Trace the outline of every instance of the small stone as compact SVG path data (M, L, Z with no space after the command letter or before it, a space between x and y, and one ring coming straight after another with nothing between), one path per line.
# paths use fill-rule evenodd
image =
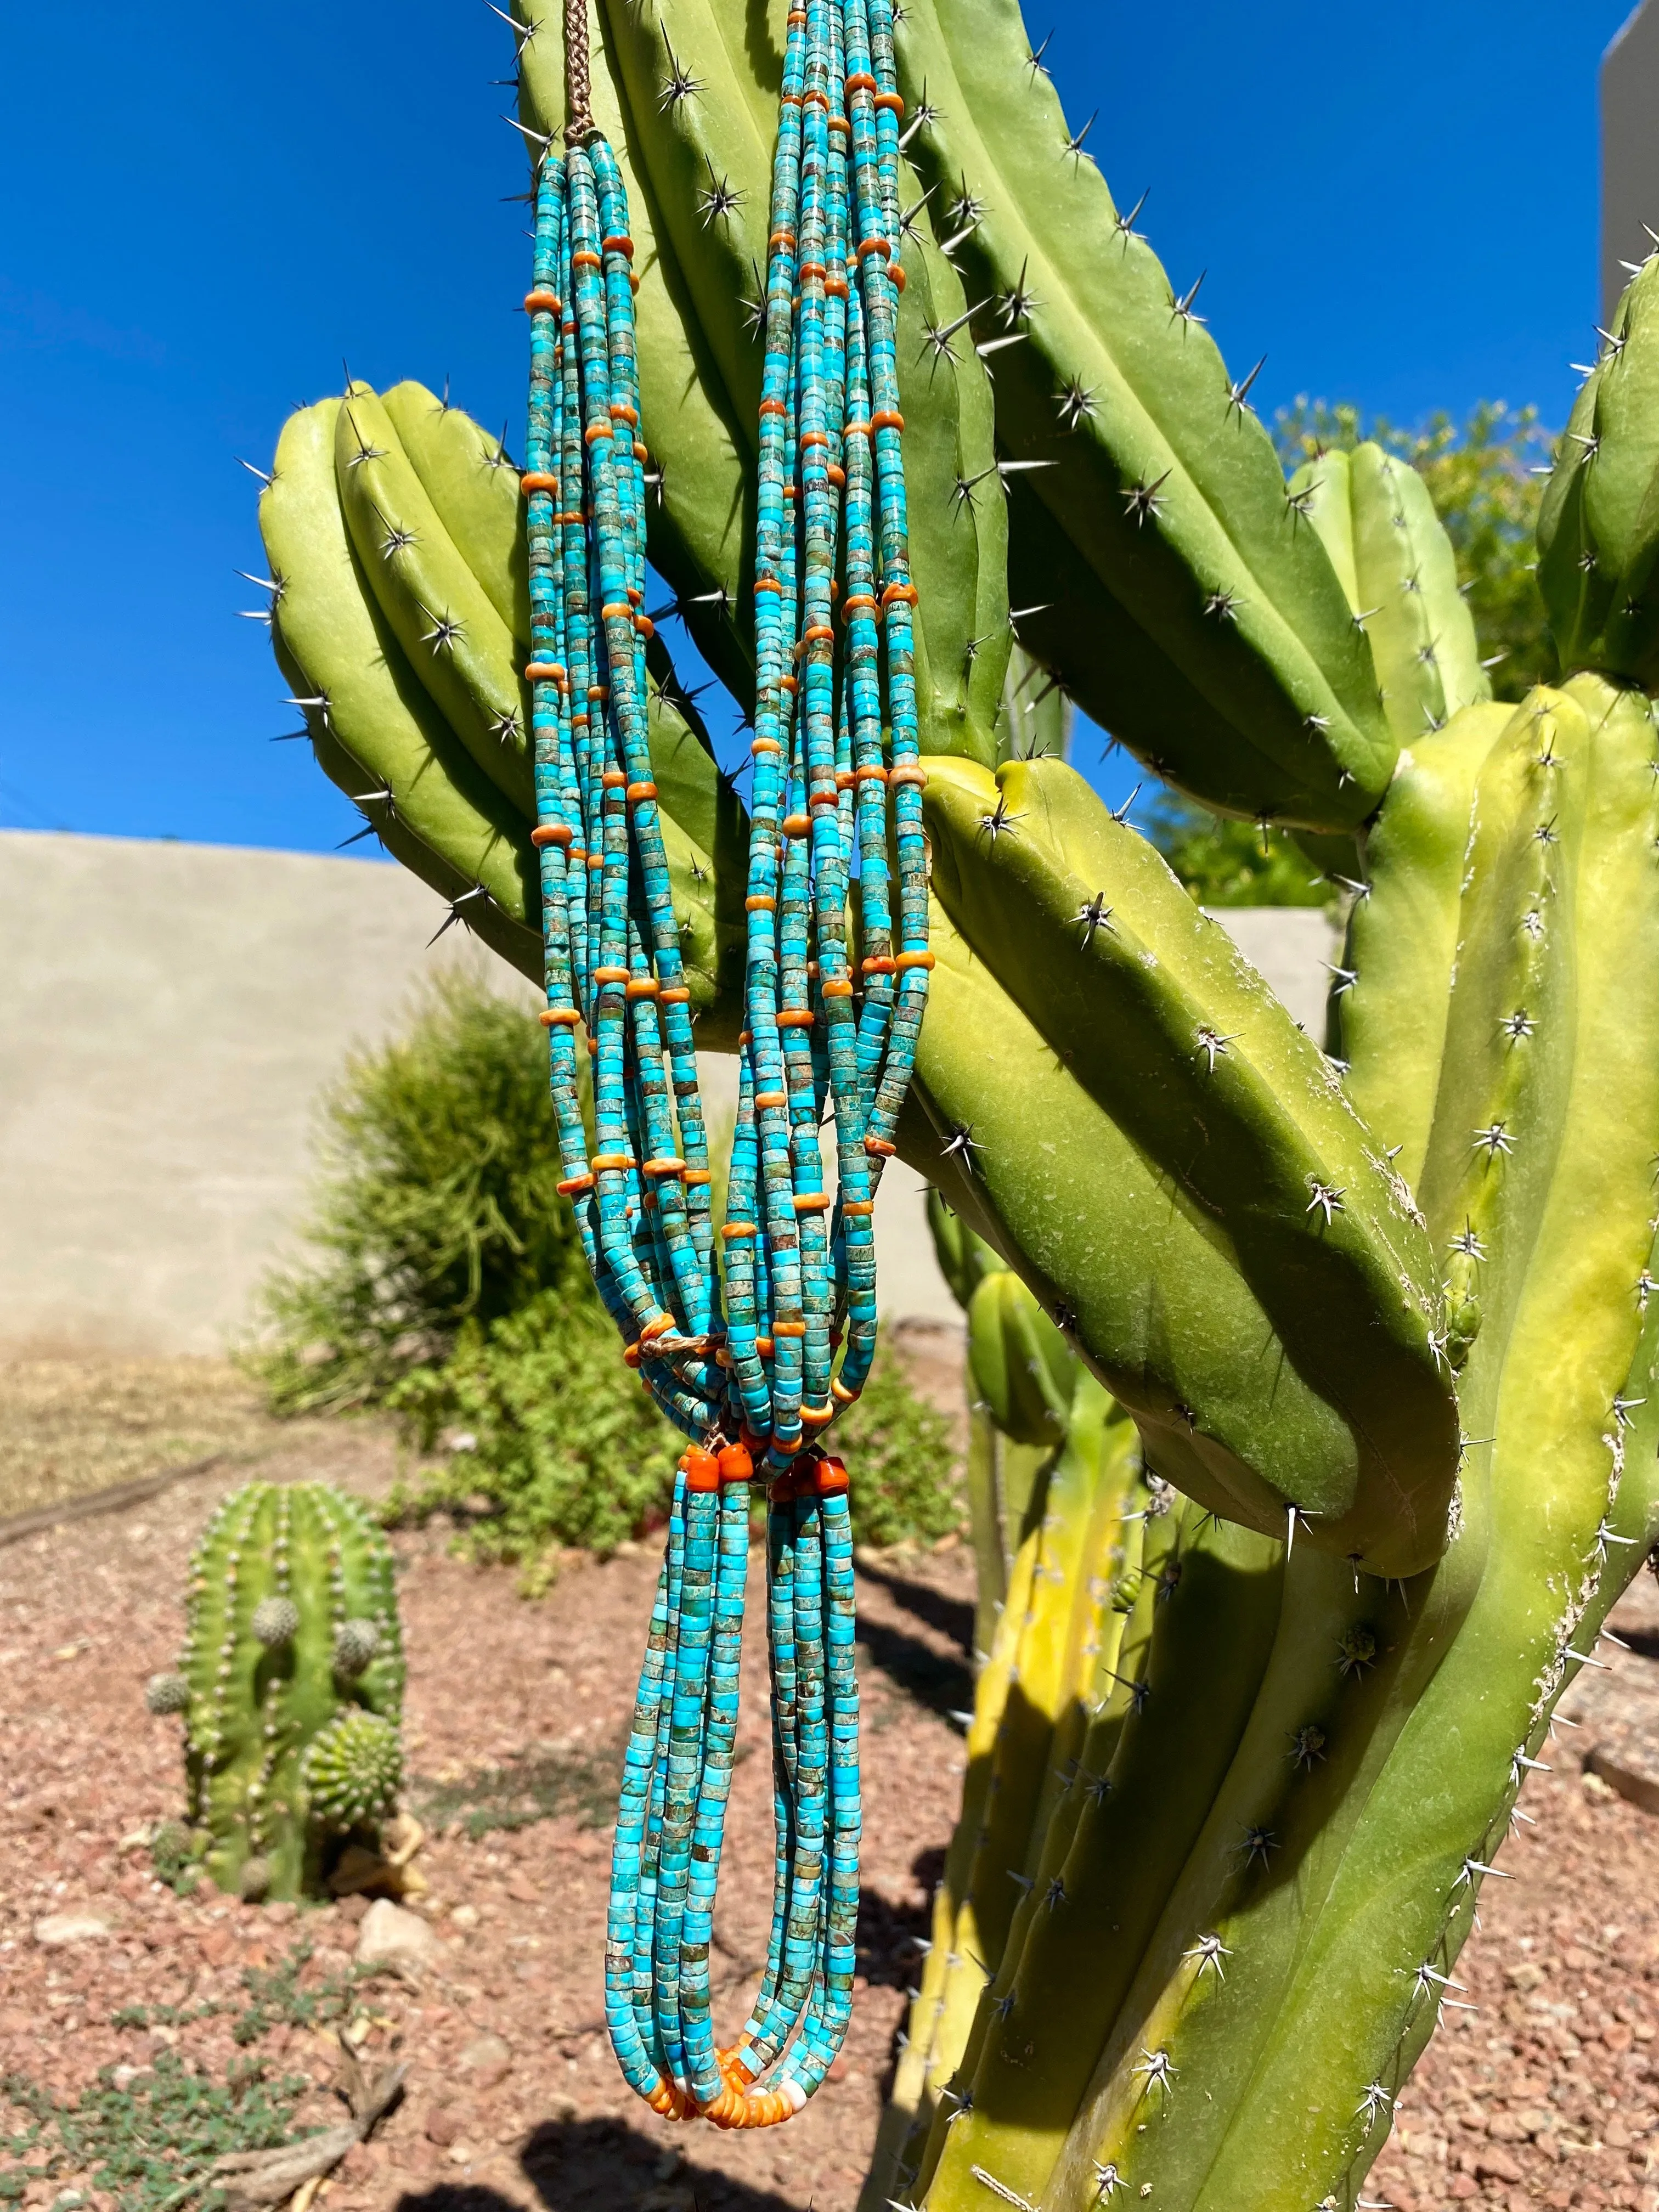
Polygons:
M424 2127L427 2141L441 2148L447 2148L460 2140L465 2125L463 2116L453 2106L439 2106L428 2115Z
M33 1931L35 1942L46 1948L56 1948L107 1938L111 1931L108 1923L99 1915L87 1911L71 1911L44 1917L34 1923Z
M485 2031L472 2038L463 2046L455 2061L457 2068L472 2076L472 2086L482 2091L495 2087L503 2080L513 2064L513 2051L501 2037Z
M449 1917L453 1924L465 1930L476 1929L480 1923L480 1916L477 1908L468 1904L460 1904L453 1908Z
M1466 2173L1458 2173L1449 2184L1449 2193L1454 2199L1462 2201L1473 2197L1478 2193L1479 2185L1472 2175Z
M1522 2172L1518 2161L1507 2151L1495 2148L1482 2152L1476 2161L1476 2177L1482 2179L1494 2179L1510 2184L1519 2183L1522 2179Z
M1545 1978L1542 1968L1533 1961L1524 1961L1508 1966L1504 1970L1505 1978L1510 1986L1517 1990L1525 1990L1538 1987Z
M454 2143L448 2150L448 2156L452 2163L460 2166L470 2165L477 2154L471 2144L462 2142Z
M1607 2049L1615 2053L1622 2053L1631 2049L1633 2039L1632 2029L1627 2023L1613 2020L1605 2024L1601 2032L1601 2039Z
M387 1968L416 1978L439 1966L443 1959L441 1946L430 1925L418 1915L383 1899L373 1902L362 1921L355 1956L359 1966Z
M264 1908L265 1918L270 1924L280 1926L291 1923L297 1918L299 1907L291 1900L280 1900L270 1904Z
M540 1893L526 1875L515 1872L508 1876L504 1885L506 1895L510 1901L526 1905L533 1905L539 1902Z
M337 1909L341 1918L348 1923L356 1924L362 1920L369 1910L370 1901L367 1896L360 1893L347 1896L338 1900Z

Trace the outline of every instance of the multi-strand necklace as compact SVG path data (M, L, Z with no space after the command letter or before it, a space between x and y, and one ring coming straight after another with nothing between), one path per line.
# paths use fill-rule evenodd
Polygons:
M622 1790L606 1945L607 2023L623 2074L660 2112L750 2126L788 2118L824 2079L850 2018L860 1829L848 1477L817 1439L867 1380L877 1334L873 1200L911 1074L931 968L896 359L898 126L890 0L808 0L790 12L770 208L754 611L757 669L740 1083L724 1221L716 1235L691 1012L651 763L646 659L644 475L627 196L614 155L588 116L585 3L565 10L571 125L538 173L527 469L534 750L552 1082L568 1196L599 1290L655 1401L685 1435ZM715 2045L708 1960L714 1893L735 1744L751 1481L767 1485L776 1863L772 1928L759 1996L735 2046ZM828 1108L834 1121L837 1188L830 1194L819 1144ZM591 1137L578 1073L584 1045L591 1066Z

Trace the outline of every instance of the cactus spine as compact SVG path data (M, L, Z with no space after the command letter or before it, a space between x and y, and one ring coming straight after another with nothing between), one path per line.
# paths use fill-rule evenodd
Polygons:
M185 1641L176 1674L153 1678L146 1694L150 1711L184 1716L189 1817L196 1855L219 1887L256 1899L286 1899L323 1894L330 1860L348 1834L372 1832L393 1808L402 1777L399 1722L404 1673L391 1549L360 1502L320 1483L281 1486L256 1482L227 1498L204 1530L190 1564Z

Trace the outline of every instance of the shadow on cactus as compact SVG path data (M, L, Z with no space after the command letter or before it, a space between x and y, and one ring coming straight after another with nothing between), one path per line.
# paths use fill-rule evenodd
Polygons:
M381 1825L394 1811L404 1774L400 1724L404 1668L392 1552L362 1503L325 1485L253 1484L228 1497L207 1525L191 1559L185 1642L176 1669L152 1676L144 1693L150 1713L182 1719L188 1804L184 1821L167 1823L155 1841L157 1871L177 1886L202 1873L224 1890L253 1902L320 1899L347 1848L377 1849Z
M1129 2191L1172 2212L1351 2212L1443 1995L1556 1701L1659 1528L1659 1319L1650 1165L1659 1149L1659 832L1650 685L1659 682L1659 261L1637 276L1578 402L1540 514L1539 580L1565 681L1499 707L1430 495L1402 456L1363 442L1285 477L1249 396L1072 131L1012 0L908 0L896 35L908 124L900 356L936 960L902 1151L1024 1288L974 1291L995 1333L980 1388L1018 1427L1065 1434L1021 1527L976 1699L967 1796L911 2039L865 2203L1079 2212ZM380 834L510 958L538 973L514 580L518 501L495 441L355 388L289 423L260 513L278 589L273 629L324 767L365 801ZM763 245L781 3L598 0L593 100L635 210L641 423L661 495L647 516L650 556L705 655L747 706L757 346L742 306ZM1006 666L1015 641L1152 769L1212 810L1353 845L1358 874L1329 1057L1315 1047L1146 843L1062 762L1007 743ZM704 1047L735 1035L743 817L654 639L653 757ZM521 119L537 133L562 125L560 9L520 6ZM1054 1343L1081 1370L1058 1421Z

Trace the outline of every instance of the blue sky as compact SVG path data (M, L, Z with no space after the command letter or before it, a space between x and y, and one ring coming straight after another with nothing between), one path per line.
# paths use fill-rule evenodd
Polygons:
M262 568L251 479L234 457L267 464L283 415L354 372L383 386L413 374L495 425L517 422L522 403L525 264L520 143L501 120L512 41L480 0L288 0L260 10L179 0L162 10L77 0L73 6L3 9L8 64L0 94L0 379L9 430L0 454L0 824L329 850L357 821L298 747L267 742L291 723L261 625L235 617L261 601L233 572ZM1182 290L1204 270L1210 325L1234 365L1268 357L1257 392L1266 413L1302 392L1353 399L1404 421L1498 397L1562 420L1596 312L1598 56L1626 14L1626 0L1181 0L1164 9L1028 0L1033 33L1059 27L1048 55L1074 125L1099 109L1090 143L1121 203L1149 192L1141 224Z

